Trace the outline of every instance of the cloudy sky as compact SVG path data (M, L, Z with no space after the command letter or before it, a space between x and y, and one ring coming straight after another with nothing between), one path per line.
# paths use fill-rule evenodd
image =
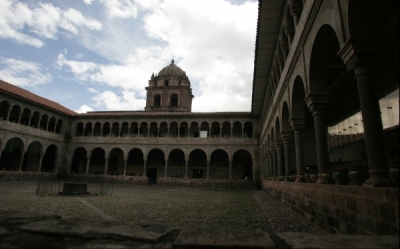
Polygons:
M109 110L143 110L145 105L146 87L152 73L157 73L174 59L176 64L186 72L190 80L194 97L192 110L196 112L223 111L250 111L258 3L254 0L83 0L55 1L49 0L35 1L0 0L0 79L28 90L41 96L57 102L72 110L79 112Z

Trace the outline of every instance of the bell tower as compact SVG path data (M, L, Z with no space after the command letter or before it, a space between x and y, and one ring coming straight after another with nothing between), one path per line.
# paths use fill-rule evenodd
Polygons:
M149 81L149 85L145 88L147 91L147 97L145 111L179 112L191 112L192 101L193 97L189 79L185 72L180 68L174 64L174 60L172 60L170 64L162 69L157 75L152 75Z

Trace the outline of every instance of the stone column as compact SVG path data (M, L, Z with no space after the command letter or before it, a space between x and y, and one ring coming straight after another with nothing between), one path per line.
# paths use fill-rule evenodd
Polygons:
M86 125L83 129L82 136L85 136ZM47 128L46 129L47 131Z
M18 118L17 123L20 124L21 117L23 112L21 112L23 111L19 112L19 114Z
M157 137L159 137L160 133L160 126L157 126Z
M9 121L9 119L10 113L12 109L10 106L8 109L7 115L5 120L8 121Z
M232 177L232 159L230 159L229 162L229 178L231 181Z
M22 166L25 154L27 151L27 149L21 149L21 153L22 153L19 165L19 171L22 171Z
M167 177L168 165L168 158L165 158L165 172L164 177Z
M105 157L105 170L104 175L107 175L108 167L108 157Z
M327 129L324 118L324 111L328 102L328 96L324 94L310 94L304 99L309 109L312 113L314 121L315 136L316 142L318 169L318 178L317 183L321 184L326 183L332 183L333 179L331 173L329 169L329 154L328 150Z
M29 113L31 114L29 118L28 122L27 126L28 125L29 128L31 124L32 114L33 113Z
M92 123L92 129L91 136L94 136L95 124L93 125Z
M41 152L43 153L40 153L39 163L38 172L41 172L42 163L43 157L45 154L45 152Z
M148 132L147 137L150 137L150 127L152 126L148 125Z
M212 137L211 132L212 126L209 127L209 132L208 136L211 138Z
M189 178L187 177L188 171L188 161L186 158L185 163L185 179Z
M370 178L362 186L387 187L395 186L389 176L389 168L385 145L383 127L380 111L379 100L376 90L376 85L381 84L375 81L375 60L379 46L379 38L373 37L367 37L365 38L353 38L348 40L338 54L347 65L347 70L354 70L357 83L364 129L365 141L368 158L368 162Z
M294 33L294 29L291 27L286 27L286 34L288 38L289 48L292 43Z
M272 161L273 177L273 181L278 180L278 174L277 170L278 172L277 157L277 151L276 146L271 146L272 157Z
M244 126L242 126L242 132L241 137L244 137Z
M121 135L121 133L122 125L119 125L118 132L118 137L122 136Z
M209 179L210 167L210 162L211 161L207 160L207 179Z
M167 130L167 137L171 136L170 135L170 127L168 125Z
M124 165L123 176L126 176L127 166L128 157L124 157Z
M128 127L128 137L130 137L131 125L131 123Z
M293 16L294 22L295 27L297 27L299 20L302 8L301 6L297 5L290 5L291 15Z
M223 124L219 123L220 132L219 137L222 137L222 125Z
M190 127L188 123L188 133L187 137L190 137Z
M50 122L49 118L47 118L47 123L46 124L45 131L48 131L48 127ZM83 135L84 135L84 134L83 133Z
M269 179L272 180L273 180L273 164L272 151L270 150L268 150L268 165Z
M100 136L101 136L105 135L103 133L103 126L100 126Z
M275 140L276 148L277 152L277 156L278 178L276 178L280 181L282 181L285 179L284 172L284 167L282 158L283 154L283 144L282 140Z
M233 138L233 126L231 126L230 131L230 137Z
M296 157L296 161L297 177L295 181L298 182L305 182L304 173L304 161L303 146L302 135L302 131L304 127L305 120L304 119L300 119L292 118L291 120L290 118L290 123L294 132L295 139Z
M89 173L89 169L91 157L87 157L87 158L86 173L84 174L88 175Z
M177 138L179 138L180 134L180 127L178 125L177 130L178 128Z
M144 159L144 165L143 176L146 177L147 173L147 164L146 166L147 162L147 157L142 158Z
M281 131L281 135L283 142L284 147L285 169L285 181L291 181L291 177L290 158L290 144L293 140L292 133L292 131Z

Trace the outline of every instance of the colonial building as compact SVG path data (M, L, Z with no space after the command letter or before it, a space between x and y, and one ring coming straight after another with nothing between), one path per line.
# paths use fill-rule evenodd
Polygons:
M50 173L56 171L59 166L66 164L71 174L81 174L103 176L115 176L121 179L131 179L146 176L150 182L156 182L158 178L178 178L191 179L195 178L216 179L244 179L247 175L250 179L253 174L253 163L257 140L253 135L257 126L257 120L248 112L229 112L201 113L191 112L192 99L193 97L189 79L185 72L174 64L173 59L171 64L162 69L159 73L151 76L147 90L146 106L144 111L103 111L78 114L56 103L43 98L6 82L0 80L0 117L0 149L1 153L0 168L4 171L39 172Z

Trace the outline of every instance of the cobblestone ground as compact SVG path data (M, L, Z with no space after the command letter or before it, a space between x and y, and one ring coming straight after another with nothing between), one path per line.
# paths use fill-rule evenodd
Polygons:
M113 196L93 197L37 196L35 195L36 182L0 182L0 212L4 210L29 211L61 215L65 218L80 217L96 219L111 219L129 222L145 224L153 223L164 224L177 228L202 226L232 228L266 231L270 235L280 232L286 232L290 231L316 233L325 233L322 229L305 219L283 204L261 191L242 189L220 189L152 186L124 185L114 185Z

